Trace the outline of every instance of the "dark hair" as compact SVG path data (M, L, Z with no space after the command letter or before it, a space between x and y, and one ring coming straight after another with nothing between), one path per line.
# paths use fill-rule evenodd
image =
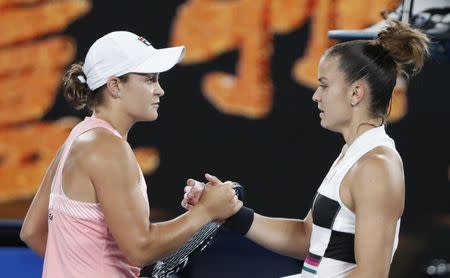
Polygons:
M82 70L83 68L83 63L81 62L71 64L67 70L66 70L62 79L63 83L62 82L65 97L74 107L75 109L80 110L86 108L92 111L97 105L102 103L103 99L103 93L102 93L106 86L106 84L94 90L95 91L90 90L87 84L82 82L77 77L82 76L86 81L86 76ZM125 74L119 78L125 82L128 80L129 75Z
M371 98L370 111L374 117L381 117L384 123L391 99L396 80L398 74L402 74L408 77L416 74L420 71L429 52L428 47L429 39L425 34L418 30L414 29L407 24L397 21L390 21L388 26L379 33L376 39L370 40L359 40L346 42L334 45L324 54L327 56L335 56L339 57L339 68L345 72L347 80L350 84L357 80L364 79L367 81L370 91Z

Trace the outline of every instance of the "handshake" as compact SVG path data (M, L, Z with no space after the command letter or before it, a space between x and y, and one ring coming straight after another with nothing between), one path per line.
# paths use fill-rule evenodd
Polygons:
M212 221L227 221L227 227L231 230L233 230L242 234L246 234L250 228L254 215L253 210L243 206L244 193L244 189L239 183L230 181L222 182L216 177L209 174L204 174L207 181L206 184L193 179L187 179L187 185L184 189L184 197L180 205L187 210L190 210L196 207L202 206L210 216Z
M205 174L205 177L209 182L206 184L193 179L187 179L187 186L185 186L184 191L185 192L184 197L180 205L187 210L189 210L193 207L198 203L204 189L208 185L221 185L233 188L235 194L239 200L243 201L244 195L244 189L239 183L235 182L227 181L223 183L216 177L209 174Z

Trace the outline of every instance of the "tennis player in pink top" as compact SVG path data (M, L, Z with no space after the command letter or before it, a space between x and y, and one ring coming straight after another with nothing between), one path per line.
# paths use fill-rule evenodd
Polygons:
M198 206L173 220L151 224L146 182L132 150L127 141L128 132L135 123L141 121L153 121L157 119L160 98L165 94L158 81L159 73L169 70L183 58L185 50L183 46L161 49L156 49L144 38L129 32L117 31L101 37L90 48L84 62L71 65L62 79L66 98L78 109L86 107L92 111L92 115L86 118L74 128L66 141L55 156L29 209L23 224L20 237L27 245L44 258L43 277L138 277L141 267L152 263L174 252L205 224L212 220L223 220L234 214L241 208L242 204L236 197L231 183L221 183L216 177L205 175L210 182L206 187Z

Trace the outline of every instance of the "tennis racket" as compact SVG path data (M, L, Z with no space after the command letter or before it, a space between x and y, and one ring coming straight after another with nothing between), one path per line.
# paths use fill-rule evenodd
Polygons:
M220 230L224 229L226 221L221 223L213 221L205 225L196 233L178 250L173 254L163 259L152 265L144 267L141 271L140 277L165 278L180 271L188 264L190 259L197 254L205 250L208 246L212 244ZM244 196L244 188L238 183L234 183L234 189L239 200L243 200Z

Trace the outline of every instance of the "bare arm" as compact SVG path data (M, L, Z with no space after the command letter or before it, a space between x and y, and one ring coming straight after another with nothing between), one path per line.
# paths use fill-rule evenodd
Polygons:
M225 186L205 187L205 194L200 201L199 206L173 220L160 223L149 223L148 206L138 185L139 175L137 163L131 148L119 138L110 139L102 140L100 144L96 144L93 148L92 155L87 161L87 168L91 170L89 174L95 187L97 197L102 206L107 224L117 244L130 262L138 266L143 266L151 263L177 250L202 226L215 218L226 218L235 213L240 207L242 203L236 199L232 188Z
M312 224L311 212L309 212L304 220L280 218L271 218L256 214L255 215L253 223L246 237L258 244L268 249L278 253L284 255L300 259L304 259L306 257L309 248Z
M20 235L21 240L25 242L29 247L39 255L43 257L45 254L48 230L48 214L49 198L51 189L51 185L57 168L62 150L61 147L47 170L42 182L29 208L21 228Z
M402 165L397 159L384 154L373 154L358 163L350 191L355 207L356 222L355 245L355 253L357 268L347 277L388 277L393 249L397 221L402 214L404 205L404 182Z
M278 253L284 255L300 259L305 258L308 252L312 227L312 221L311 210L309 212L304 220L295 219L277 218L266 217L255 213L253 222L246 236L248 238L258 244L270 250ZM202 194L201 186L196 186L199 182L192 179L189 179L185 188L185 194L181 206L189 210L193 208L197 205L198 201Z

